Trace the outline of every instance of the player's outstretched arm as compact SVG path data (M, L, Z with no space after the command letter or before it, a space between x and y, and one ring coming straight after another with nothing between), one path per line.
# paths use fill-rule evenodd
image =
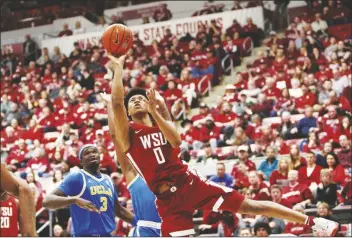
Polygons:
M21 232L22 236L36 236L35 214L36 212L35 207L35 203L33 191L27 183L23 180L12 175L6 168L5 164L1 163L1 188L0 186L1 191L5 191L14 195L18 198L19 202L20 218L21 228ZM22 223L21 221L26 221Z
M152 116L155 121L158 125L161 131L166 138L167 140L174 148L179 146L180 145L182 141L180 136L176 129L175 125L170 121L165 120L160 114L157 109L157 104L156 93L154 88L152 88L147 91L148 103L148 110L149 112Z
M57 188L54 191L47 195L45 197L43 201L43 207L54 210L64 208L70 205L75 204L80 207L84 209L86 209L92 212L96 212L100 213L100 212L93 203L87 200L77 197L67 197L64 192Z
M134 219L134 214L132 213L120 204L118 200L116 200L115 203L115 215L119 218L131 224Z
M123 152L127 151L130 145L129 130L130 130L128 117L127 116L126 109L124 103L124 89L122 81L123 67L125 59L125 56L121 56L118 60L117 58L108 53L107 55L114 64L114 77L112 83L112 105L114 116L118 119L115 124L115 131L117 139L120 141L122 148Z

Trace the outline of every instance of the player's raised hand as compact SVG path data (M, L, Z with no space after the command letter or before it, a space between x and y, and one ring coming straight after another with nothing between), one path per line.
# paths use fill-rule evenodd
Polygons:
M157 102L156 95L155 91L156 92L154 88L150 88L152 89L147 90L146 95L147 93L148 103L148 112L152 114L152 113L156 112L157 108Z
M110 53L107 52L106 54L109 59L110 59L113 64L114 74L115 79L116 77L120 79L121 78L122 80L122 76L124 64L126 57L126 55L123 55L118 58L114 56Z
M155 97L157 105L160 106L165 103L165 100L164 99L156 89L155 91Z
M81 198L77 198L75 202L76 205L84 209L88 210L92 212L95 212L100 213L99 209L91 202L87 200Z

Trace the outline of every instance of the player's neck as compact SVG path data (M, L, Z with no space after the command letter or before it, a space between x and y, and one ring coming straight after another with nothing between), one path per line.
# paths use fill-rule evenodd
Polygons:
M133 121L136 123L141 124L143 125L152 127L153 125L152 121L149 115L149 114L144 115L146 116L138 117L134 117L132 116Z
M93 175L100 175L101 173L100 172L100 168L93 168L83 167L83 171L84 170L90 174Z

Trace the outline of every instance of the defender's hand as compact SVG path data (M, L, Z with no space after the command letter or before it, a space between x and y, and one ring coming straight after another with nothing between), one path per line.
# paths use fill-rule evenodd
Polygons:
M100 213L99 209L91 202L87 200L81 198L77 198L75 202L76 205L84 209L88 210L92 212L95 212Z
M148 112L152 114L153 113L157 111L157 102L155 90L156 89L152 88L148 90L147 89L146 95L147 93L148 101Z

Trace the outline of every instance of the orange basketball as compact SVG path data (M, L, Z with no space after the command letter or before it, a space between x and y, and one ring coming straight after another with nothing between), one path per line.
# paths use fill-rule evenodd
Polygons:
M133 44L133 34L131 30L127 27L121 24L113 24L106 28L102 36L102 44L106 51L118 57L119 56L126 54Z

